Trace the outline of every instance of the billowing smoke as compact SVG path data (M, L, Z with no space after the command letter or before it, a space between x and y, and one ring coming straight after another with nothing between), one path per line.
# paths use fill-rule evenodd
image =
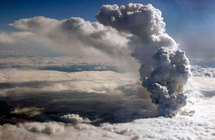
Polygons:
M105 26L97 22L93 22L87 21L79 17L72 17L68 19L60 20L53 19L45 17L40 16L38 17L20 19L11 24L10 25L18 29L20 29L30 34L27 38L20 37L20 39L13 35L7 34L0 34L6 42L11 42L15 44L22 42L26 42L26 40L34 40L29 44L35 44L43 46L57 52L58 53L62 52L73 56L80 56L89 62L98 63L108 63L117 67L121 71L134 71L138 68L136 61L130 54L127 48L128 40L126 37L127 34L121 35L119 31L111 27ZM0 38L0 45L2 40Z
M152 6L151 4L146 5L138 4L133 4L131 3L127 5L119 7L116 5L106 5L102 6L101 10L97 13L96 17L98 21L106 26L110 26L121 32L128 33L129 35L129 49L131 49L132 55L134 57L141 63L141 67L139 70L141 78L143 81L142 85L149 91L152 93L151 98L153 103L158 104L158 110L161 116L170 116L175 115L179 108L186 104L186 98L183 92L183 87L186 83L190 75L190 71L189 62L184 53L179 49L176 43L165 31L165 22L164 22L160 11Z
M47 41L57 44L58 48L61 47L65 49L67 46L77 53L81 51L82 54L91 52L90 48L91 49L98 51L103 52L103 54L111 55L113 57L121 56L125 54L124 52L125 50L127 39L123 36L119 34L119 32L114 29L109 27L105 27L105 26L97 22L90 22L78 17L71 17L71 18L59 21L59 20L43 17L39 17L30 18L22 19L18 20L11 24L10 25L17 28L31 33L44 38Z

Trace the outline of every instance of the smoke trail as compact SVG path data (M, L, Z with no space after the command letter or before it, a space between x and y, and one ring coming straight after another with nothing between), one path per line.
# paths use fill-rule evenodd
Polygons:
M130 3L130 4L119 7L116 5L103 5L99 11L96 16L99 22L107 26L110 26L114 28L119 31L124 32L129 34L129 47L132 52L132 56L136 58L140 62L141 66L139 70L141 78L143 81L142 85L149 91L152 93L151 98L153 103L158 104L158 110L161 116L171 116L176 114L179 108L186 104L186 98L183 93L183 87L186 83L190 75L190 69L189 62L184 53L178 47L176 43L165 31L165 22L164 22L160 11L152 6L151 4L146 5L138 4L134 4Z

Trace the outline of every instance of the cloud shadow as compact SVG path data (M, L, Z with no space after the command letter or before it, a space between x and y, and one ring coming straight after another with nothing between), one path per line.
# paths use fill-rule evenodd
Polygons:
M88 93L73 91L49 92L40 92L42 91L34 92L28 92L20 90L13 90L8 93L8 96L4 96L0 97L0 123L3 124L7 123L11 123L15 124L19 122L30 121L37 121L41 122L50 121L57 121L62 122L61 116L68 114L77 114L82 117L86 117L91 120L93 125L99 125L106 122L113 123L120 123L129 122L136 119L140 118L157 117L158 115L155 107L149 99L145 99L137 96L125 94L126 95L119 95L96 93ZM22 111L26 109L28 111ZM23 110L21 111L16 111L17 110Z

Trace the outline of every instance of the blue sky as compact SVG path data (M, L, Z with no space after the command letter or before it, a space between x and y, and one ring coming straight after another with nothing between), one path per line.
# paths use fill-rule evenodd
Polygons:
M106 4L116 4L120 5L130 3L130 2L137 3L142 3L144 4L151 3L157 8L161 10L163 14L165 22L167 23L167 28L168 32L172 33L176 32L183 26L187 26L190 24L196 24L195 26L203 24L206 22L211 22L215 23L214 16L215 18L215 1L213 0L75 0L16 0L0 0L0 31L10 31L13 29L7 25L11 23L18 19L37 16L44 16L52 18L61 19L72 17L81 17L87 20L95 21L95 13L99 11L101 5Z
M140 3L145 4L152 3L154 6L162 11L164 19L167 25L167 32L180 43L183 44L183 49L185 50L192 51L195 46L199 54L206 48L210 52L215 50L214 44L215 44L214 40L215 32L214 28L215 22L215 0L75 0L12 0L0 0L0 32L11 32L16 30L7 24L12 23L16 20L23 18L27 18L37 16L42 16L59 19L65 19L71 17L81 17L85 19L85 20L96 21L95 15L103 4L116 4L120 5L130 3Z

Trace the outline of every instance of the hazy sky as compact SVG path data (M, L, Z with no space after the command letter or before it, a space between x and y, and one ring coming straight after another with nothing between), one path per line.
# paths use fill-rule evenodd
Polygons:
M214 38L215 34L214 28L215 22L215 0L80 0L76 1L72 0L0 0L0 32L12 32L17 30L7 24L12 23L16 20L24 18L28 18L36 16L43 16L60 20L69 18L70 17L80 17L86 20L96 21L95 15L103 4L116 4L120 5L130 3L140 3L145 4L152 3L154 6L162 11L162 14L167 25L167 33L171 35L177 42L181 44L180 48L184 49L189 57L195 59L214 59L215 48L214 44L215 44Z

